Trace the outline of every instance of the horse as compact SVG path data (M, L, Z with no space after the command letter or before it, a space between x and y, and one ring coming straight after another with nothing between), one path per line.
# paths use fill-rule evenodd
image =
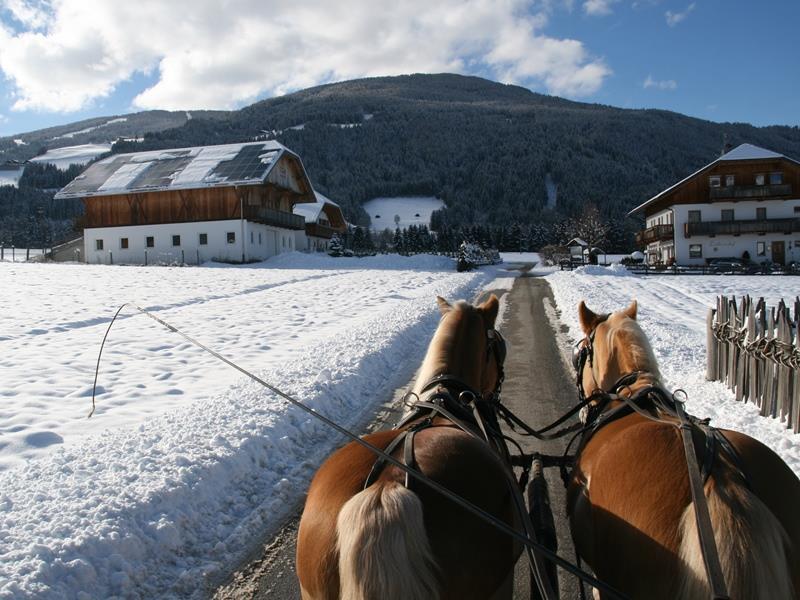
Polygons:
M329 456L312 479L298 531L296 566L303 600L365 599L402 600L511 598L514 566L520 550L510 537L425 485L418 483L392 464L382 465L373 453L353 441ZM363 439L409 464L430 478L508 524L515 527L515 508L508 482L509 467L502 450L483 441L474 427L461 427L438 411L413 413L397 428L367 435ZM441 401L453 411L470 399L490 402L499 392L505 348L494 326L500 303L494 295L478 307L461 301L451 304L437 296L441 318L409 397L416 398L419 405ZM408 461L409 431L413 457Z
M635 300L627 309L607 315L598 315L581 302L578 309L580 325L586 337L578 343L575 359L579 391L588 401L589 429L578 451L568 490L568 514L576 550L593 569L597 577L631 598L666 599L709 599L713 586L705 569L701 544L692 497L682 435L671 416L657 413L649 398L648 390L664 390L652 348L636 320L637 304ZM717 553L721 576L732 600L800 598L800 481L790 468L767 446L740 432L707 427L707 422L693 420L691 441L687 436L686 448L693 446L699 462L708 468L704 485L697 477L697 495L704 494Z

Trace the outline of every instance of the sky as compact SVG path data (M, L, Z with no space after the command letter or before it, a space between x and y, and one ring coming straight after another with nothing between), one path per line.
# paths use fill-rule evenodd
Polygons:
M220 3L207 0L136 0L0 0L0 137L89 118L145 110L231 109L315 85L369 76L450 72L475 75L575 100L632 108L660 108L714 121L748 122L757 125L800 125L800 69L797 65L797 25L800 21L799 0L459 0L410 0L386 2L382 0L229 0Z

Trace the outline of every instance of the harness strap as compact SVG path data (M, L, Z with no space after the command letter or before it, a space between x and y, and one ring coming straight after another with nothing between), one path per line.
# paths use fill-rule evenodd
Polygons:
M512 430L517 431L517 427L521 428L526 434L542 441L548 441L562 437L579 429L583 426L581 423L574 424L550 434L545 433L563 423L577 413L584 407L592 401L592 397L581 401L563 415L547 426L536 431L516 415L508 407L498 402L497 409L499 414L509 426Z
M692 437L692 427L684 411L682 402L676 400L675 409L680 420L680 430L689 473L689 480L701 550L711 589L711 599L716 600L729 600L730 598L728 594L720 562L702 482L700 476L696 453Z

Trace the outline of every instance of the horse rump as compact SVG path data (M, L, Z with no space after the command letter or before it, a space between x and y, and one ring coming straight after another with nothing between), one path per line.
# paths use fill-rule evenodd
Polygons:
M417 495L396 481L379 481L354 496L343 505L337 520L337 531L341 598L347 600L369 600L378 598L388 600L426 600L439 598L439 585L436 565L424 525L422 503Z
M731 599L771 600L779 598L796 598L789 569L787 552L790 541L786 530L765 504L743 484L729 481L722 485L713 481L706 493L709 511L714 527L714 535L725 580ZM684 567L678 598L705 599L711 596L699 541L693 503L684 511L680 524L681 538L680 557Z

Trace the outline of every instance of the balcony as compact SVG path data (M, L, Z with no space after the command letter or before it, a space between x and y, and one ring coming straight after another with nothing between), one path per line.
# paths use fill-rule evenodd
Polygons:
M336 231L330 227L317 223L308 223L305 225L306 233L307 235L312 236L329 239L331 238Z
M753 199L789 196L793 193L791 184L775 184L777 185L743 186L734 186L710 188L710 200L734 200Z
M685 237L700 236L755 234L780 233L787 234L800 231L800 219L794 218L785 218L783 219L748 220L720 221L692 222L684 224Z
M267 225L296 230L303 230L305 226L305 220L303 216L295 215L294 214L267 208L261 208L245 207L245 211L246 219Z
M674 236L674 229L672 224L660 225L656 225L642 231L636 233L636 244L640 247L652 243L662 241L672 241Z

